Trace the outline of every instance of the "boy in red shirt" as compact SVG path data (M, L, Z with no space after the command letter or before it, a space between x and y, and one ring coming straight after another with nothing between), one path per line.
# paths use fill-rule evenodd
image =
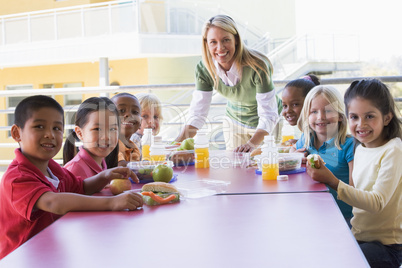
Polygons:
M134 210L143 205L142 198L139 194L130 191L113 197L98 197L86 196L99 191L113 179L131 177L138 183L138 179L130 169L122 167L107 170L85 180L78 178L52 160L61 148L64 128L64 112L62 107L52 98L45 96L33 96L25 99L18 104L15 111L15 123L11 129L12 138L19 143L20 148L15 150L16 157L8 168L0 183L0 259L8 254L49 225L62 215L70 211L111 210Z

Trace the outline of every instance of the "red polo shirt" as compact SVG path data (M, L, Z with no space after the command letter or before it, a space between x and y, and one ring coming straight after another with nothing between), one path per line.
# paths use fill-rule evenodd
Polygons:
M71 192L84 194L82 179L76 177L71 173L52 160L50 160L48 166L51 171L60 181L59 185L57 190L47 179L41 171L35 166L21 153L20 149L16 149L15 152L16 157L10 165L3 176L0 185L0 259L5 256L56 220L59 216L45 211L34 209L36 202L42 194L49 191L56 192Z

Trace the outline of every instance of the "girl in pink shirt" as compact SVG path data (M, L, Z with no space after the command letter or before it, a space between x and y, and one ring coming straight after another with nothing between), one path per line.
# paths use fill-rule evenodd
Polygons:
M64 167L77 176L79 176L83 179L93 176L106 169L117 166L117 161L119 133L119 115L115 104L109 99L105 97L93 97L84 101L80 106L76 114L75 127L74 131L67 137L63 150L63 155ZM77 154L75 143L76 140L80 140L82 143Z

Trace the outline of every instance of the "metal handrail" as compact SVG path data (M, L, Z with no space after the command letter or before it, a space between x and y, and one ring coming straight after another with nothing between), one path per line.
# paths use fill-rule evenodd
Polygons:
M43 95L62 95L75 94L84 92L88 94L95 93L117 93L134 91L139 92L151 92L157 90L167 90L171 89L178 90L191 90L195 89L195 83L185 83L181 84L169 84L147 85L114 86L94 87L59 88L41 89L8 90L0 91L0 97L17 97L38 95L38 92ZM402 76L373 76L369 77L357 77L335 78L327 78L321 79L321 84L325 85L332 84L347 84L356 80L367 79L378 79L385 83L393 83L402 82ZM274 85L282 87L293 79L288 79L286 80L273 80ZM178 104L178 106L182 106L182 104ZM0 110L1 112L6 110Z
M15 14L2 15L0 16L0 20L14 18L19 19L22 17L26 17L34 15L39 15L50 14L67 11L78 10L103 6L107 6L124 4L128 2L136 2L136 0L115 0L117 1L88 4L87 4L76 6L65 7L50 9L34 11L27 12L23 12Z
M108 93L142 91L151 92L155 90L173 89L188 90L195 90L195 84L191 83L186 84L178 84L156 85L143 85L121 86L91 87L67 88L39 89L15 90L10 90L0 91L0 97L5 97L28 96L37 95L38 93L46 95L65 95L85 92L88 93ZM367 79L371 79L375 78L380 80L385 83L393 83L402 82L402 76L374 76L372 77L358 77L336 78L329 78L321 79L321 84L326 85L333 84L331 85L348 84L356 80ZM291 80L275 80L274 84L279 88L278 92L282 91L284 86ZM0 143L0 148L15 148L19 145L16 143ZM163 103L163 106L167 107L172 106L189 107L189 104L179 104ZM0 110L0 114L6 114L13 113L15 109L12 108ZM163 125L168 126L180 125L183 123L173 122L164 122ZM12 126L0 126L0 131L9 131ZM0 160L0 166L9 164L12 160ZM215 121L211 121L207 124L219 125L223 122ZM223 106L227 103L211 103L212 106ZM397 96L393 99L397 102L402 102L402 97ZM74 125L66 125L65 129L72 129ZM76 111L77 107L73 107L68 111Z

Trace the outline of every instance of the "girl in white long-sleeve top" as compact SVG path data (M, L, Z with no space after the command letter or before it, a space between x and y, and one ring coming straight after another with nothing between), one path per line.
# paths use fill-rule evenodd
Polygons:
M386 85L375 79L354 81L347 90L344 97L349 125L351 133L360 144L356 147L351 185L346 184L336 178L323 167L319 169L308 168L309 175L315 180L326 183L338 192L338 198L353 206L352 231L371 267L399 267L402 263L402 158L401 123L396 111L394 101Z

